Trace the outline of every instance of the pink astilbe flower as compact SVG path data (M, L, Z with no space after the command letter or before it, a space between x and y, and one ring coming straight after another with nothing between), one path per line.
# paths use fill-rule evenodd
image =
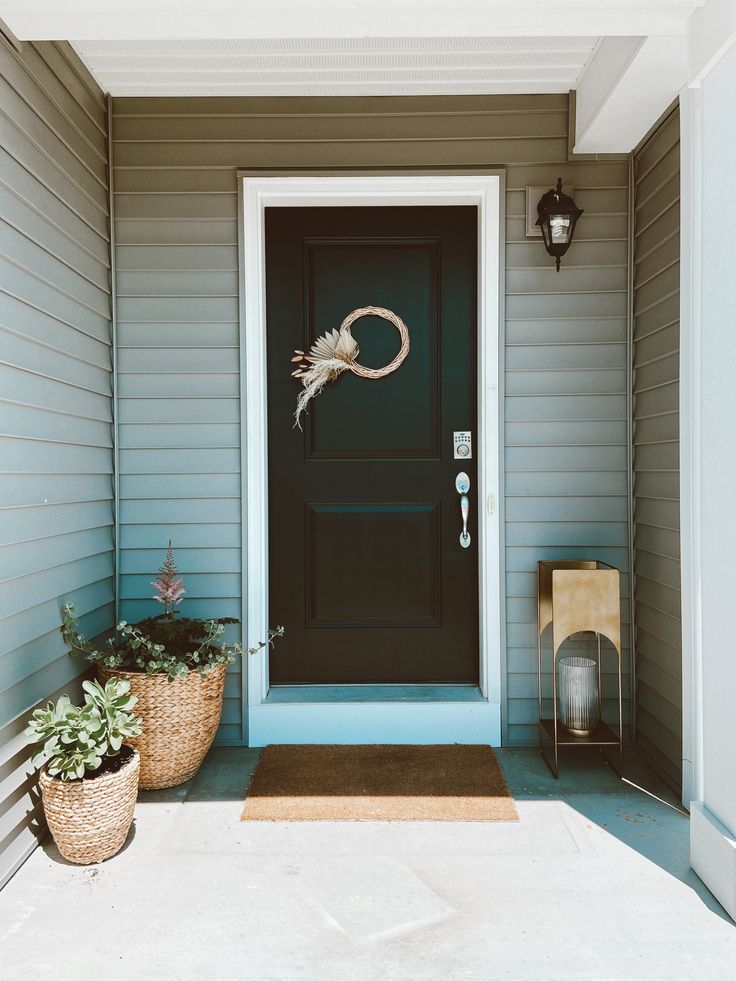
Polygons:
M169 540L166 558L159 571L158 577L150 583L156 591L153 598L164 606L164 612L167 616L175 611L175 607L180 603L185 592L182 578L177 578L177 570L173 555L172 544Z

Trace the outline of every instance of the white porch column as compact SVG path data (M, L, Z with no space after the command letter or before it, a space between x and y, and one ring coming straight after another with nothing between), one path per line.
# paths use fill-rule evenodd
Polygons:
M682 335L681 358L683 618L685 713L685 792L692 801L691 865L732 917L736 918L736 587L736 245L736 47L731 47L702 79L700 86L682 91Z

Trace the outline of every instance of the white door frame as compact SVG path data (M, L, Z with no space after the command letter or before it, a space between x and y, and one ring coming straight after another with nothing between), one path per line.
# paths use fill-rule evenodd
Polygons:
M253 655L243 665L243 742L256 746L277 742L326 742L501 743L503 660L503 587L501 539L502 498L500 349L501 175L393 176L240 177L240 365L241 388L243 527L243 606L244 640L252 647L265 637L268 626L268 441L267 414L265 209L269 207L442 206L472 205L478 208L478 431L476 435L479 486L471 494L471 506L478 507L480 694L476 700L393 700L371 697L369 688L363 701L342 701L338 698L269 701L268 653Z

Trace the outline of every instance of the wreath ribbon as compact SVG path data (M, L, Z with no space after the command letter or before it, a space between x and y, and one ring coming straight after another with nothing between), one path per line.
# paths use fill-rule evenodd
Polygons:
M339 328L329 331L317 339L307 354L297 350L291 360L298 365L292 376L301 379L303 388L298 398L295 413L295 425L301 429L301 416L310 401L319 394L327 383L336 379L345 371L350 371L361 377L378 380L397 370L409 353L410 341L408 328L401 318L390 309L374 306L366 306L354 310L346 316ZM366 368L358 363L359 347L350 329L356 320L369 315L377 316L394 325L399 333L401 341L399 352L390 363L380 368Z

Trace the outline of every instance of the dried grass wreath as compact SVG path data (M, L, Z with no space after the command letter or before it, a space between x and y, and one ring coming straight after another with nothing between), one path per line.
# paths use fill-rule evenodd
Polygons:
M327 382L335 380L343 371L350 371L361 377L375 380L385 377L397 369L409 353L410 343L408 328L401 318L389 309L373 306L367 306L354 310L346 316L339 328L328 332L317 339L307 355L298 349L291 360L298 364L291 376L302 379L303 389L299 396L295 413L295 425L301 429L300 419L310 400L319 394ZM359 347L351 332L351 326L356 320L369 315L377 316L393 324L398 330L401 340L399 352L389 364L379 369L366 368L358 363Z

